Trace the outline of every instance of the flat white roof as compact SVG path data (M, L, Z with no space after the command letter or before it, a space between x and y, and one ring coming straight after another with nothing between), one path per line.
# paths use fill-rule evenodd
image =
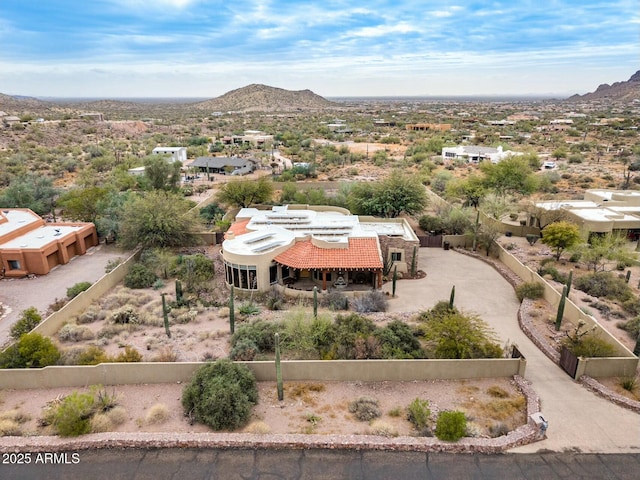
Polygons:
M40 222L41 218L31 211L24 210L0 209L1 215L9 221L7 222L0 222L0 239L4 236L18 229L30 224Z
M41 227L0 245L0 249L38 249L43 247L54 241L60 240L71 234L83 228L80 226L51 225L46 225Z
M558 201L536 202L535 205L536 207L541 208L552 211L553 210L557 210L561 208L596 208L600 206L593 201L583 200L556 200Z
M611 222L632 221L636 221L640 223L640 218L607 208L599 207L601 208L595 208L579 209L572 211L573 214L588 221Z

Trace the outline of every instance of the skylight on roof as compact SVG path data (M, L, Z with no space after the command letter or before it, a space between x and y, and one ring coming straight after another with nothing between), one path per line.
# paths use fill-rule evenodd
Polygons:
M255 237L249 238L244 241L245 244L252 244L258 242L262 240L265 240L273 237L275 235L272 233L266 233Z
M260 246L253 249L252 250L253 253L260 253L274 248L283 244L285 242L279 241L275 241L277 242L272 242L265 245Z

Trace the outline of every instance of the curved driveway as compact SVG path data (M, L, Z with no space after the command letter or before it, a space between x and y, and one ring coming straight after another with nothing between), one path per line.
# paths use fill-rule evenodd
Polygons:
M431 307L440 300L448 301L452 285L456 286L455 305L464 311L476 313L494 329L502 344L509 342L516 344L527 360L526 377L540 396L542 413L549 422L546 440L514 449L513 452L533 452L543 449L555 451L572 450L586 452L615 453L638 453L640 449L640 415L613 404L593 394L574 381L538 349L520 329L517 320L519 304L512 287L500 274L489 265L481 261L454 251L434 248L420 248L419 253L419 268L428 274L425 279L401 281L397 283L396 298L391 298L389 312L420 311ZM384 290L391 290L391 283L384 285Z

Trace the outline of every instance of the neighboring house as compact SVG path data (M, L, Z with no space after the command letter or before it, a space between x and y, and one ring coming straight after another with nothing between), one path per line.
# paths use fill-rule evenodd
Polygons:
M243 175L251 173L255 168L257 163L254 159L250 159L238 157L210 157L198 157L188 166L196 168L201 172L215 174L220 174Z
M539 212L538 216L531 216L528 223L532 226L545 226L559 216L557 211L562 211L562 217L580 226L586 236L591 233L606 233L616 231L627 231L630 238L637 239L640 234L640 192L635 191L591 189L585 192L583 200L561 200L540 202L534 203Z
M242 135L235 135L222 137L221 142L226 145L237 144L250 144L254 146L258 146L263 145L268 142L273 142L273 135L269 135L261 131L253 130L245 130Z
M96 112L92 112L88 113L84 113L79 115L80 119L94 121L100 122L104 121L104 117L102 113Z
M371 217L358 217L339 207L292 205L274 206L269 210L259 210L255 208L243 208L237 215L235 221L226 233L222 249L227 284L241 289L265 291L275 284L301 290L312 290L314 286L324 291L334 288L349 290L379 289L382 284L385 264L391 272L395 266L400 274L409 270L413 248L418 246L418 240L405 219L382 219Z
M8 125L7 126L19 123L21 122L20 118L16 116L6 115L2 117L1 117L4 124Z
M187 160L187 147L157 147L153 149L152 154L157 155L171 155L171 162L179 161L183 163Z
M444 124L422 123L416 124L406 124L406 130L413 131L426 131L430 130L437 131L447 131L452 129L452 124Z
M30 209L10 209L2 208L0 212L0 268L6 277L23 277L30 274L45 275L55 266L68 263L74 256L85 254L88 248L98 245L98 239L95 227L92 223L47 223Z
M495 164L510 156L518 155L522 155L522 153L508 150L504 151L501 145L496 148L481 146L466 146L460 145L455 147L446 147L442 149L442 156L444 160L453 161L459 159L463 160L467 162L476 164L486 160L488 160Z

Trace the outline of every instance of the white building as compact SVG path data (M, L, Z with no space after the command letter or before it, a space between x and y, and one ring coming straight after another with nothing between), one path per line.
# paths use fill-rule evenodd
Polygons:
M179 161L183 163L187 160L187 151L186 147L157 147L153 149L152 154L157 155L171 155L171 162Z
M446 147L442 149L442 156L444 160L452 161L457 159L461 159L467 162L476 164L486 160L488 160L495 164L508 157L523 154L520 152L516 152L508 150L504 151L501 145L496 148L481 146L464 146L460 145L455 147Z

